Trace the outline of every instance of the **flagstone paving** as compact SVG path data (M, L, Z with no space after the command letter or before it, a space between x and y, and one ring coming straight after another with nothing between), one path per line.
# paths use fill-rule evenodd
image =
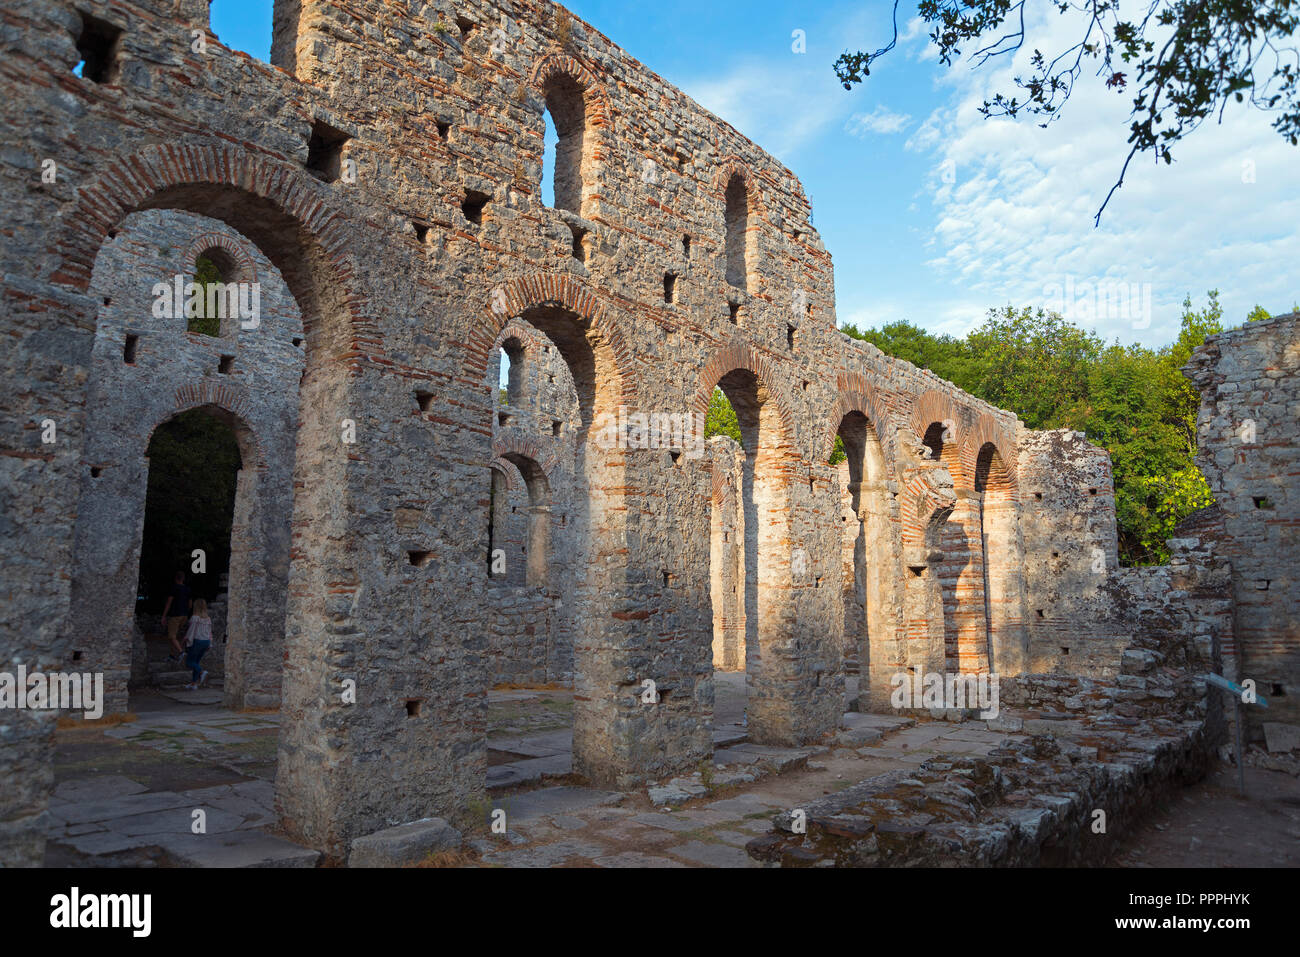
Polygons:
M717 680L719 711L727 742L696 772L627 793L578 786L571 777L571 692L547 689L511 689L489 693L489 805L482 824L464 835L485 866L530 867L759 867L744 851L745 842L768 831L774 816L878 774L913 767L937 755L983 754L1015 735L986 730L982 722L953 723L846 711L839 734L818 747L772 749L745 739L743 676L725 675ZM113 727L60 730L56 789L49 816L49 863L226 866L313 866L318 856L276 835L272 787L278 714L231 712L218 705L150 693L135 698L136 720ZM504 833L492 833L491 810L504 810ZM203 810L206 833L193 834L194 811Z

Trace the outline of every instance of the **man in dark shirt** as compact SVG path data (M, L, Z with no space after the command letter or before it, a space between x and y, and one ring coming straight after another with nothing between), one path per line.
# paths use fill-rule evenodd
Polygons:
M180 644L179 635L184 632L190 612L190 588L185 583L184 571L177 571L163 611L163 619L172 650L178 660L184 657L184 650Z

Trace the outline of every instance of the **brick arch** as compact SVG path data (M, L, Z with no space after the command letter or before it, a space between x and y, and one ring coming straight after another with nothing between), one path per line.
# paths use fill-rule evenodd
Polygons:
M500 457L494 457L489 464L489 470L496 471L502 475L504 480L507 491L513 491L518 487L514 477L518 472L517 466Z
M734 175L739 175L745 182L747 194L751 205L751 212L759 216L765 215L766 207L762 190L756 176L747 164L737 156L731 155L723 159L713 180L720 201L724 201L727 187Z
M493 462L505 459L508 454L515 454L531 460L537 464L549 484L558 458L558 451L553 447L545 447L536 437L511 429L506 429L497 433L493 438L492 446Z
M964 431L962 410L948 393L932 388L914 398L911 412L908 418L908 426L914 434L918 444L922 444L927 431L932 424L951 421L957 433L951 442L945 442L942 464L950 470L956 488L969 488L973 465L973 460L968 463L963 438Z
M992 415L983 412L978 418L972 427L964 430L963 441L963 459L970 462L970 475L975 476L980 454L986 445L991 445L996 450L1005 473L1004 479L1011 494L1015 496L1018 487L1014 439Z
M190 244L182 260L185 276L193 276L197 269L197 259L206 252L214 248L220 249L228 255L234 264L238 275L224 278L226 282L257 282L257 272L255 262L242 243L238 242L235 238L221 232L209 231L196 237Z
M172 406L152 419L145 430L146 440L143 447L147 450L155 432L160 426L186 412L201 408L213 408L228 414L239 445L245 456L243 467L251 470L265 471L268 465L264 447L256 432L249 423L250 402L244 390L229 383L202 379L183 385L176 390Z
M276 265L299 306L306 336L319 322L327 300L329 311L347 316L345 327L331 330L330 352L336 357L358 352L358 339L367 340L366 352L374 353L382 336L373 321L364 314L364 301L355 290L356 273L349 250L358 226L333 207L330 191L303 170L283 162L254 154L222 141L151 145L108 163L96 177L78 190L75 204L64 213L53 251L57 256L49 281L84 293L90 286L95 258L111 231L133 212L154 208L178 208L219 219L249 239ZM232 196L245 202L229 204ZM314 267L323 264L323 275Z
M464 365L465 373L476 381L485 377L498 335L511 319L534 307L550 305L559 306L590 322L595 332L603 338L620 380L621 403L629 409L638 409L638 388L627 338L615 313L607 308L589 287L569 274L536 274L508 281L493 289L476 325L466 339Z
M540 94L544 92L545 86L553 77L562 76L570 78L583 88L589 111L588 117L593 128L598 130L602 143L607 139L612 112L608 92L595 74L594 69L573 55L552 53L545 56L534 65L529 84Z
M895 473L896 461L896 445L886 404L875 387L859 374L840 375L837 379L838 395L830 411L827 430L822 439L819 453L823 461L831 456L840 424L845 416L855 411L864 415L871 423L885 459L886 468L891 475Z
M774 363L743 340L734 339L719 348L702 370L692 405L695 412L706 416L713 391L723 377L733 371L743 369L753 373L769 393L776 404L785 444L791 449L795 449L797 432L788 399L777 385L785 380Z

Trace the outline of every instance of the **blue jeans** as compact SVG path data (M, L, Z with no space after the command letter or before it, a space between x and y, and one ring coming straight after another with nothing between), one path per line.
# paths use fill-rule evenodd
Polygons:
M192 672L193 683L197 683L201 679L202 673L199 663L205 653L209 650L211 643L206 640L197 640L192 643L187 651L185 662Z

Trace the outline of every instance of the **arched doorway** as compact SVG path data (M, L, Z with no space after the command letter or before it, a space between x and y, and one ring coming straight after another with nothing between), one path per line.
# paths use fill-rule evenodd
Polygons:
M890 513L889 478L884 452L875 425L864 412L854 409L843 415L835 431L843 457L837 463L841 488L842 590L844 630L843 654L847 673L857 672L860 701L870 701L874 683L881 683L881 671L895 656L897 604L895 593L898 564L894 528Z

